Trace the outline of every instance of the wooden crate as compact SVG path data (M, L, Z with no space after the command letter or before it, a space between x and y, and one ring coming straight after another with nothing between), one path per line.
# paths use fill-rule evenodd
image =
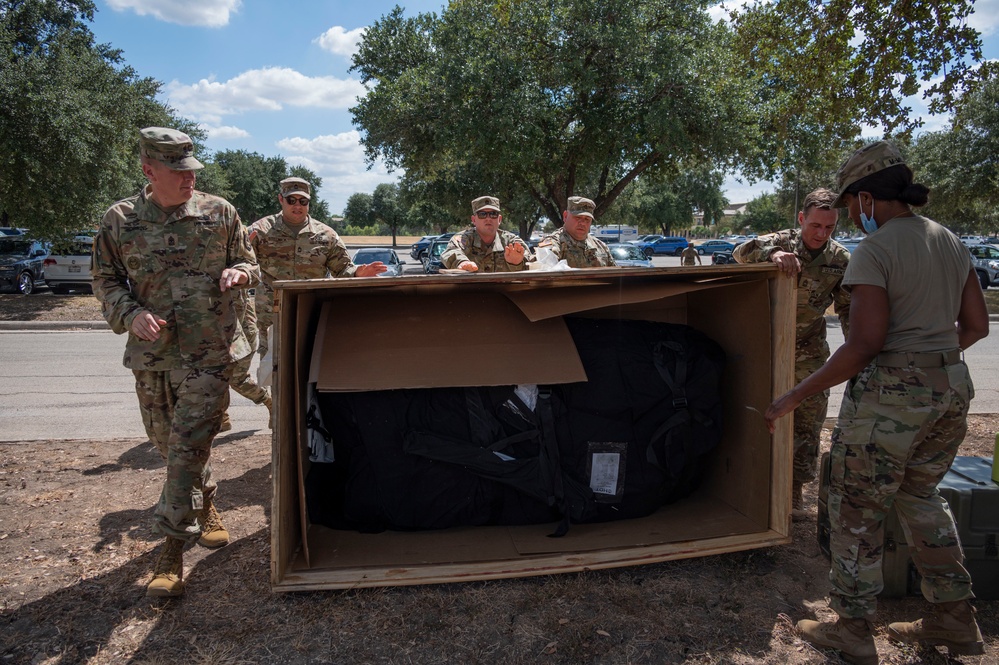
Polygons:
M636 565L785 544L790 541L791 418L782 419L771 436L761 416L770 401L793 385L795 283L770 264L648 269L599 269L564 272L293 281L276 283L275 340L271 586L274 591L336 589L498 579ZM575 355L575 348L555 349L542 331L569 313L690 324L719 342L728 356L724 390L725 432L704 482L694 494L645 518L598 524L574 525L565 538L548 538L552 525L466 528L424 532L361 534L308 523L303 482L310 465L304 427L306 384L310 374L323 376L337 389L367 390L384 388L555 382L572 362L561 363L560 353ZM497 363L467 375L426 360L474 353L486 342L492 355L528 361ZM317 348L339 349L325 367Z

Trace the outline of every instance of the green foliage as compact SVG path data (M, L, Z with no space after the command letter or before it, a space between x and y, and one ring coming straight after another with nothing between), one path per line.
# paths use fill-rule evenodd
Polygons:
M313 188L313 197L310 203L309 214L318 221L325 223L330 219L328 203L314 194L321 187L322 179L310 170L302 166L289 167L283 157L267 157L258 153L241 150L220 151L214 155L214 161L199 173L199 189L223 196L236 207L244 223L248 224L280 210L278 198L280 181L291 176L300 177L311 183ZM221 173L209 188L204 188L201 179L203 174L210 176L212 164ZM223 194L211 190L214 186L229 193Z
M733 229L748 230L763 234L791 227L792 222L777 209L777 196L771 193L762 195L748 202L745 213L739 213L732 222Z
M381 235L382 230L378 224L367 225L365 226L348 224L345 228L343 234L349 236L370 236Z
M231 193L228 199L236 208L243 220L249 223L280 210L278 199L278 183L287 176L288 168L283 157L266 157L258 153L251 153L244 150L228 150L215 153L214 163L223 171L228 182Z
M375 221L372 195L365 193L354 193L348 199L344 211L345 223L348 227L353 226L368 226L373 225Z
M913 142L908 159L918 181L931 188L930 204L922 210L925 214L957 231L994 234L999 228L999 164L996 157L999 153L999 74L996 69L988 69L985 74L987 78L981 89L967 95L956 112L952 116L949 128L944 131L922 134Z
M568 195L584 194L596 202L600 217L639 175L676 171L680 164L726 163L742 146L746 95L732 69L727 28L711 22L703 0L644 0L626 3L603 3L592 0L503 0L490 2L454 1L439 16L425 14L405 19L399 7L369 28L353 63L370 92L352 110L370 160L383 157L390 166L404 168L408 177L429 185L443 179L461 187L456 173L475 173L475 194L522 192L531 198L533 206L519 205L517 225L528 228L536 222L535 209L559 225Z
M934 2L911 2L907 0L776 0L742 5L730 15L738 38L733 42L742 61L741 70L756 88L752 113L758 120L756 143L759 152L741 165L746 174L772 179L776 175L823 169L830 153L840 153L845 144L858 136L860 126L869 125L907 135L920 124L905 104L905 98L917 93L923 84L931 113L951 109L964 92L975 87L978 77L974 64L982 59L980 36L965 22L973 7L973 0L941 0Z
M93 19L94 5L90 1L22 0L0 0L0 133L0 207L7 224L28 228L35 237L56 240L94 227L103 212L115 200L136 193L137 151L137 128L166 122L170 111L154 100L159 83L139 76L122 62L120 52L96 43L85 22ZM16 205L26 192L45 192L45 196L32 206Z
M693 168L671 178L656 180L640 177L634 184L619 200L617 207L602 218L600 223L612 225L617 223L636 226L641 232L671 234L677 230L689 228L694 222L694 210L703 211L705 223L712 224L721 219L726 202L721 190L723 175L719 172L704 168Z

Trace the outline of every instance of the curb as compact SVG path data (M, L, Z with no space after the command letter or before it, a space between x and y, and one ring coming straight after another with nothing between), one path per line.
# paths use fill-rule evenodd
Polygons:
M110 331L110 326L104 321L0 321L0 331L50 331L73 330L103 330Z

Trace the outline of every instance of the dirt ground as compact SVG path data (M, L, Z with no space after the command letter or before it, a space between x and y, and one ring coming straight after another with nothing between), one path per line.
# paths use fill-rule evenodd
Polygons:
M0 444L0 664L117 664L388 663L577 664L582 663L809 664L842 662L798 640L791 627L799 618L828 618L828 563L817 546L815 520L794 524L792 544L753 551L613 570L493 582L275 595L269 590L270 437L235 427L217 439L212 461L220 487L218 502L234 542L215 552L194 545L185 554L186 595L178 599L146 599L143 594L160 541L149 528L165 470L151 443L139 439L42 441ZM987 644L986 656L948 659L944 650L921 650L890 643L885 632L888 622L917 617L926 606L920 597L882 600L876 624L878 646L886 665L999 663L999 601L977 601L978 616ZM36 320L48 316L73 320L100 317L92 296L0 296L0 320ZM974 415L961 454L991 457L999 416ZM814 513L817 486L806 487L806 504ZM48 297L59 299L59 305L40 306Z

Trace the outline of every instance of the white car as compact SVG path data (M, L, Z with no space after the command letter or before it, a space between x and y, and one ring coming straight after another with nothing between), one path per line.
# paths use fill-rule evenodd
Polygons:
M366 264L381 261L388 269L384 272L379 274L380 277L390 277L401 276L403 273L405 262L400 260L397 253L393 249L383 248L361 248L355 253L352 260L357 265Z
M90 273L90 267L93 239L89 236L82 235L74 237L69 243L57 243L44 262L44 278L51 291L56 294L64 294L74 291L81 293L92 293L92 281Z

